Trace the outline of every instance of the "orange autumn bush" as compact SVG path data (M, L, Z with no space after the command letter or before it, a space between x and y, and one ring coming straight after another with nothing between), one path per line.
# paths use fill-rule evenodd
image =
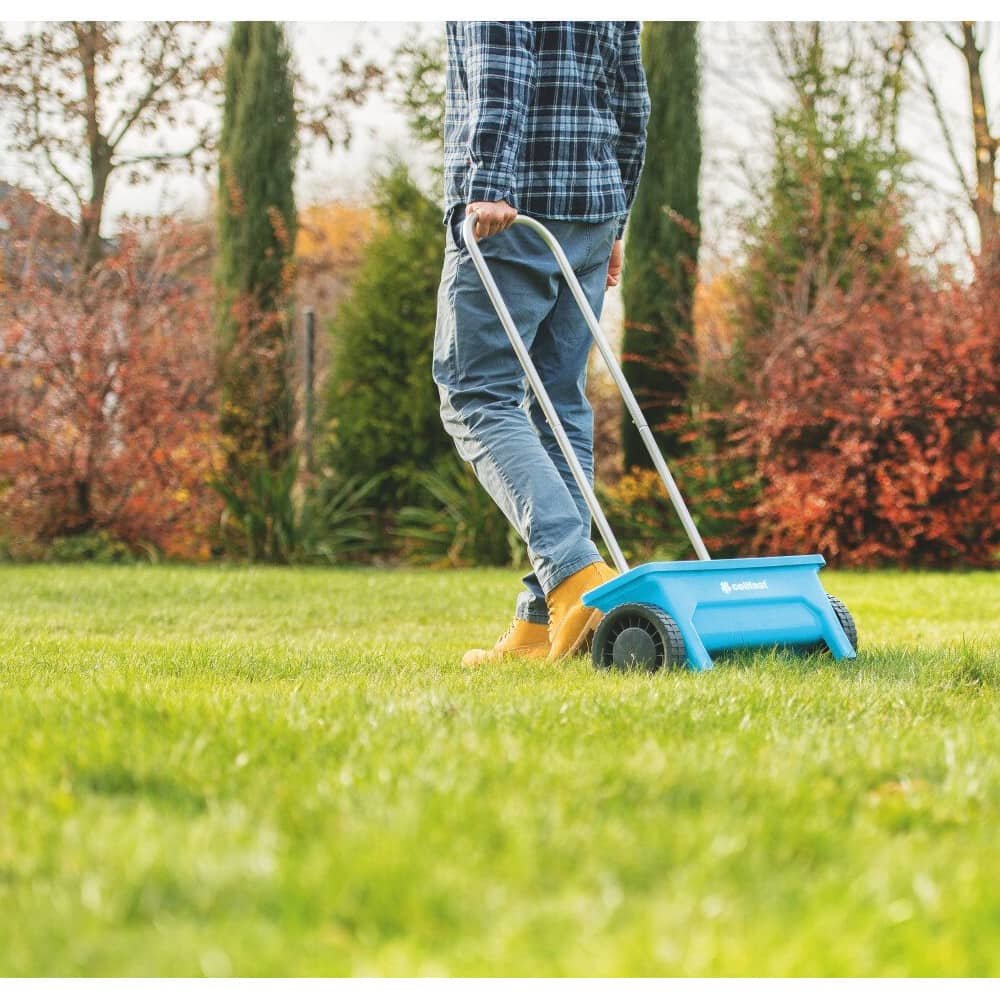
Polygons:
M947 280L934 284L902 260L875 279L856 273L851 282L824 284L807 311L795 295L779 305L769 328L740 346L742 354L702 353L703 376L689 412L671 428L691 451L667 458L713 556L774 555L819 552L839 566L993 567L1000 556L1000 278L982 270L969 285ZM691 549L656 472L634 468L600 493L630 560L691 558Z
M758 555L818 551L838 565L994 566L1000 553L1000 275L980 273L969 287L947 282L937 287L911 270L901 267L874 288L858 280L847 290L829 289L809 315L777 314L767 349L752 359L748 389L734 409L733 454L754 463L760 498L747 516L756 526L755 549Z
M152 246L144 248L138 231L126 231L113 251L83 280L70 280L48 260L27 254L16 278L8 281L0 308L0 536L13 557L41 557L55 539L103 533L137 551L151 546L168 557L206 560L221 503L208 482L216 457L216 398L211 313L211 288L196 233L174 228L156 234Z

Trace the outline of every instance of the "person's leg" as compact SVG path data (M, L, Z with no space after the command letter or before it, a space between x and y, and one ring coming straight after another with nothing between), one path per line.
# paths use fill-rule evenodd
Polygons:
M555 307L541 326L532 347L532 357L587 479L593 485L593 414L585 393L587 362L593 337L569 289L563 285ZM603 615L583 602L585 593L613 579L617 572L600 558L595 547L595 559L585 567L569 575L545 595L550 617L548 662L583 651ZM566 252L592 310L599 316L616 226L612 223L588 227L586 240L577 253ZM591 518L582 491L576 482L539 405L532 404L532 415L539 437L575 500L589 536ZM565 248L576 244L571 234L562 235L562 223L550 227Z
M540 326L531 349L531 356L587 478L594 485L594 415L587 396L587 363L594 340L576 301L564 281L560 288L555 306ZM616 222L593 226L587 240L575 245L566 237L560 240L577 252L567 255L594 315L600 318ZM574 499L582 521L589 527L591 518L587 504L540 405L532 394L530 406L531 417L542 443ZM549 222L549 226L558 239L562 236L560 223Z
M586 395L587 364L593 339L577 304L562 278L555 306L540 326L531 349L532 358L566 431L567 436L591 484L594 480L593 439L593 412ZM603 304L608 263L615 234L615 222L593 227L587 238L574 240L565 230L570 227L550 220L546 223L563 245L593 311L599 318ZM542 443L574 499L582 522L590 532L591 516L585 500L538 402L531 393L529 412ZM524 577L525 590L520 599L526 609L548 613L540 584L533 572Z
M524 589L518 596L515 606L515 618L541 625L548 625L549 617L545 596L536 574L533 569L523 578Z
M434 355L434 376L440 391L442 419L461 457L470 463L484 486L524 540L535 574L545 594L565 577L599 559L575 499L536 432L525 405L525 379L519 363L466 250L457 247L451 232L441 285ZM519 331L530 350L539 327L555 305L561 280L554 258L539 238L525 228L515 227L482 242L481 247Z

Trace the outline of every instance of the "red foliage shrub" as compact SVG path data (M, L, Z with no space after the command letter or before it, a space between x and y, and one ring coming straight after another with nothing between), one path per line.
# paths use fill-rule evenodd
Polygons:
M761 497L751 516L757 526L756 548L762 553L786 554L818 550L839 565L903 564L929 566L995 566L1000 546L1000 276L981 274L969 288L949 283L938 289L903 267L874 289L857 281L849 291L829 290L807 315L788 313L777 316L766 354L752 358L750 388L736 408L741 440L736 454L754 460Z
M208 558L208 535L219 517L220 499L207 483L217 460L211 281L199 263L203 252L194 234L174 228L157 234L153 250L143 250L137 232L125 233L118 248L80 285L67 285L29 262L14 285L4 288L0 311L0 529L14 555L36 556L52 538L103 530L134 547L150 543L171 558Z

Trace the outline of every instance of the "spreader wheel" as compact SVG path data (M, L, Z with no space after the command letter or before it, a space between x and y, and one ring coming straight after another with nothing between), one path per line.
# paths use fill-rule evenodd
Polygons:
M605 615L596 632L592 646L592 661L597 669L640 669L652 672L681 666L687 657L682 635L675 620L658 606L647 604L624 604L613 609Z
M827 595L836 616L848 639L856 653L858 650L858 640L856 624L850 612L844 603L834 596ZM824 642L821 646L824 650L826 646Z

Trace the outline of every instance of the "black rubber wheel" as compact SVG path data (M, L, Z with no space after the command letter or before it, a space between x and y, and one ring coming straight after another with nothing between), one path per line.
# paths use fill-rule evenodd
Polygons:
M649 604L625 604L613 609L605 615L595 634L592 645L592 659L596 668L606 670L614 668L629 670L641 669L652 672L681 666L686 660L686 651L682 635L675 620L659 607Z
M844 603L835 597L828 595L828 598L837 618L847 637L856 652L858 651L858 640L856 624L850 612ZM827 648L825 643L821 643L820 648Z

